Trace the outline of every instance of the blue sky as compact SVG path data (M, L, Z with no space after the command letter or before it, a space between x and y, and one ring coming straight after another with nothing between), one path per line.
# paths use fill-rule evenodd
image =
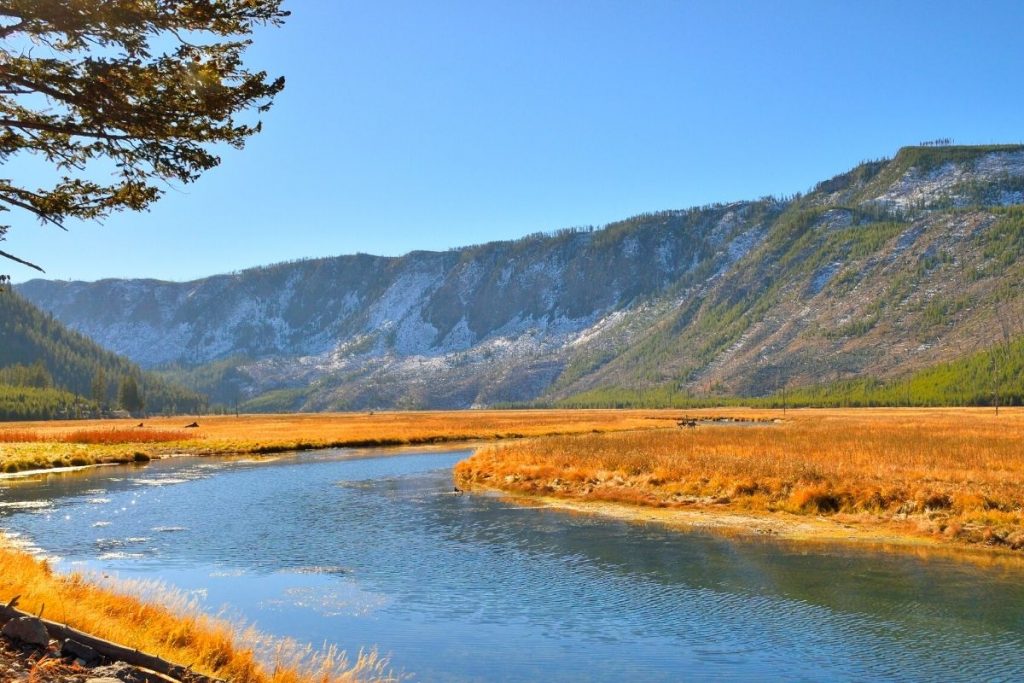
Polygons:
M965 144L1024 141L1024 46L1019 39L1024 2L698 2L581 0L441 2L294 0L285 4L294 14L283 28L262 30L248 56L252 65L286 76L288 85L245 150L224 152L222 165L192 185L174 188L146 214L122 214L97 223L69 224L69 234L16 215L4 249L43 264L49 278L151 277L182 280L290 259L360 252L397 255L416 249L443 249L571 226L599 225L637 213L801 191L866 159L890 156L901 146L944 136ZM11 263L2 267L18 282L35 274ZM12 162L6 172L12 178L28 167Z

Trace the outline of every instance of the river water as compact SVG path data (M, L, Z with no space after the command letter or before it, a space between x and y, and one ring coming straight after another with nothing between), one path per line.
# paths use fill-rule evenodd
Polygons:
M159 579L198 597L206 608L253 621L260 630L316 644L334 643L352 653L376 645L394 667L424 681L656 681L740 679L807 680L1011 680L1024 678L1024 569L1012 563L979 564L952 559L675 532L664 528L510 504L495 496L455 494L449 472L467 451L394 454L326 450L265 461L183 458L46 476L35 481L0 481L0 526L60 558L59 566L125 578Z

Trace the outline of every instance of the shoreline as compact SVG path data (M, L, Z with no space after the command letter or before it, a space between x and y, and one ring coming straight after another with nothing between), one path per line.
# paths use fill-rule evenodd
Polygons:
M872 521L864 522L850 516L801 515L783 511L755 511L705 506L681 507L663 507L615 501L563 497L506 489L478 482L456 481L466 492L498 495L519 505L561 510L569 513L599 516L638 524L655 523L686 533L706 533L729 537L868 548L935 551L950 555L1018 559L1024 567L1024 557L1018 552L1002 546L950 542L934 536L894 528L892 523ZM364 457L367 451L378 453L368 457L386 457L414 453L428 453L456 446L477 449L500 444L508 440L484 438L404 445L343 447L334 446L261 454L249 451L201 453L171 453L153 457L152 461L190 457L231 459L250 458L256 461L274 461L291 454L299 455L343 448L351 451L354 458ZM96 462L87 465L19 471L15 473L0 473L0 485L6 482L21 484L30 479L53 474L68 474L117 465L144 467L149 463ZM17 544L7 543L7 548L23 550Z
M108 462L104 461L81 465L34 469L15 472L0 472L0 485L11 480L15 482L53 474L69 474L99 468L123 466L132 467L146 467L152 462L182 458L192 458L205 459L213 458L228 459L237 459L241 462L263 463L276 461L284 457L335 450L346 450L351 451L353 459L363 457L367 452L379 454L368 457L388 457L406 454L425 453L448 450L455 446L457 450L468 450L496 444L507 440L506 439L472 439L432 442L420 444L378 446L330 446L260 453L249 451L194 453L166 453L152 456L149 460L138 462Z
M455 466L455 484L468 490L478 487L555 502L561 507L615 510L617 516L654 518L680 526L759 530L766 535L907 546L1006 551L1024 557L1024 458L1024 412L978 414L947 411L850 411L800 412L785 423L762 427L702 425L693 428L630 434L593 434L483 447Z
M859 524L856 519L798 515L781 511L759 512L701 508L664 508L617 502L573 499L511 491L476 483L465 485L464 491L471 494L496 495L518 506L554 510L567 513L606 518L634 524L657 524L681 533L706 534L752 541L758 540L792 544L872 551L935 555L958 560L1013 565L1024 570L1024 555L1005 547L973 544L958 544L881 525Z
M55 569L50 558L41 556L9 536L0 532L0 627L11 621L32 621L49 635L26 640L23 629L0 635L0 681L17 674L13 679L45 683L88 683L92 679L122 678L135 681L173 681L183 683L299 683L316 680L325 683L340 683L402 680L389 669L388 660L372 649L348 655L325 644L320 649L285 636L269 636L188 601L171 587L156 597L103 581L69 568ZM48 603L62 605L60 621L50 621L45 614Z
M507 411L465 411L281 414L204 417L199 428L189 429L181 424L186 418L166 417L150 418L141 423L131 420L108 420L0 422L0 473L13 474L77 467L99 463L129 463L180 455L247 455L258 456L336 448L390 448L425 447L480 442L496 442L585 433L676 428L677 411L665 410L587 411Z

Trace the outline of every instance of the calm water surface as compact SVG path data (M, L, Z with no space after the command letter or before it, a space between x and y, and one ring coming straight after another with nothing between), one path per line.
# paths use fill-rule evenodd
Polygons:
M1017 680L1024 677L1024 570L1016 566L985 567L953 560L705 536L509 504L494 497L452 494L450 469L466 452L388 455L383 458L332 450L260 463L192 458L50 476L34 482L0 482L0 525L62 558L62 567L80 567L126 578L155 578L196 594L211 611L224 606L268 632L318 644L330 641L351 652L376 644L397 668L425 681L587 681L731 679L846 680Z

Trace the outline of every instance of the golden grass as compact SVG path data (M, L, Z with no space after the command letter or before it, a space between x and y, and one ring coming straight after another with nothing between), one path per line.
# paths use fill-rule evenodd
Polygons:
M0 429L0 443L31 443L42 442L82 444L119 444L173 442L196 438L184 431L130 429L120 428L108 428L106 429L80 429L66 433L60 432L43 432L39 430L20 429Z
M1001 410L999 415L980 409L789 410L784 423L760 425L703 424L695 429L559 437L487 447L456 466L456 480L463 486L481 485L510 491L585 500L626 502L642 505L825 515L863 524L968 543L984 543L1017 549L1024 546L1024 409ZM718 411L743 416L765 416L765 411ZM696 418L709 411L688 411Z
M144 420L145 428L137 428L135 420L100 420L0 423L0 471L11 472L101 462L130 462L140 454L151 458L177 454L217 455L236 454L259 454L332 447L406 446L461 441L488 440L562 434L674 427L673 418L679 411L535 410L527 411L458 411L216 416L195 418L200 428L183 429L193 418L152 418Z
M175 442L197 438L182 431L158 430L124 429L80 429L61 436L57 441L66 443L87 444L125 444Z
M340 653L330 650L312 658L308 650L286 640L272 641L272 650L276 659L270 672L259 663L252 648L244 643L260 641L261 637L253 630L238 631L226 622L203 615L193 603L164 589L156 588L162 599L152 602L90 583L78 574L62 575L53 572L47 563L6 545L0 540L0 600L6 601L19 594L19 607L34 614L43 609L43 616L105 639L147 652L186 666L192 663L197 671L238 683L297 683L308 680L326 683L371 680L396 680L386 671L386 663L373 653L360 653L356 662L349 664ZM154 586L144 586L142 591L151 596L154 592Z

